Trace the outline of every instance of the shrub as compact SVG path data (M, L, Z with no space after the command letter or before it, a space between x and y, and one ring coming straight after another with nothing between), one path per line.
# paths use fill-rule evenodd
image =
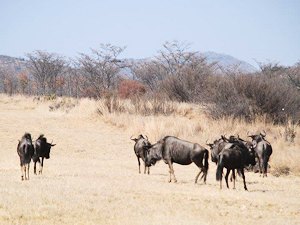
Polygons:
M146 93L146 89L144 85L138 81L134 80L122 80L119 84L118 89L118 93L119 97L124 98L130 98L136 96L141 96L145 94Z

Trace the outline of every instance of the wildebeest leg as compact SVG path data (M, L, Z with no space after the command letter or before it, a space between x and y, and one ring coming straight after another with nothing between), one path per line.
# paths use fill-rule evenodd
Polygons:
M40 164L40 167L39 174L42 174L43 166L44 158L43 156Z
M144 174L146 174L147 168L146 164L144 162Z
M138 164L139 168L139 173L141 173L140 166L140 159L137 155Z
M242 168L241 171L242 176L244 184L244 189L247 190L248 190L246 184L244 172L244 168Z
M173 176L174 181L176 184L177 181L175 176L172 162L168 161L169 169L170 169L169 174L170 172L170 177L169 182L173 181L172 180L172 174Z
M24 179L24 165L21 164L20 168L21 166L21 175L22 173L21 178L22 182Z
M236 178L235 173L235 169L232 170L233 184L233 189L235 189L235 182Z
M150 167L148 167L148 176L150 173Z
M34 174L37 175L36 168L36 164L38 161L39 165L40 168L40 159L38 157L38 160L34 162Z
M268 163L269 157L265 155L263 157L263 177L266 176L267 178L267 173Z
M262 163L263 165L262 159L260 156L258 160L259 167L260 177L262 173Z
M195 184L196 184L199 177L201 173L202 171L203 173L202 167L199 172L196 176L195 180ZM203 174L201 178L202 179L204 174Z
M25 176L26 176L26 172L27 172L27 180L29 180L29 170L30 164L29 162L26 166L26 170L28 171L25 172Z
M225 177L227 188L229 189L228 181L228 177L230 172L230 169L227 169Z

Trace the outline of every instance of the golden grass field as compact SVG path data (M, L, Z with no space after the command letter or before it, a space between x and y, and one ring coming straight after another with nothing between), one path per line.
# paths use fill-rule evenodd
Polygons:
M143 116L125 113L107 113L102 103L86 99L78 100L68 100L75 103L75 107L66 111L63 107L49 112L49 106L54 103L50 101L34 101L32 97L13 96L0 95L0 178L0 224L149 224L296 224L300 224L300 128L296 127L297 136L294 143L287 144L282 137L284 127L267 124L262 119L250 124L229 119L215 121L206 117L201 108L193 105L183 104L178 105L176 114L169 116ZM194 164L187 166L174 165L175 173L178 183L168 183L168 167L162 162L151 168L151 175L138 174L137 161L133 151L133 142L129 139L131 135L147 134L152 143L168 133L204 145L206 140L212 141L221 134L234 134L239 133L241 137L246 137L247 131L255 132L264 129L267 133L267 139L272 143L274 151L270 161L271 171L267 179L251 172L246 173L246 180L249 191L244 191L241 178L237 179L236 190L219 189L219 184L215 179L215 165L210 162L207 184L194 184L194 179L198 170ZM57 145L51 150L51 158L44 163L43 175L33 175L33 163L30 168L30 180L22 182L18 156L16 150L18 140L26 131L31 133L34 140L42 133ZM289 176L274 176L283 169L288 168ZM100 107L102 116L96 112Z

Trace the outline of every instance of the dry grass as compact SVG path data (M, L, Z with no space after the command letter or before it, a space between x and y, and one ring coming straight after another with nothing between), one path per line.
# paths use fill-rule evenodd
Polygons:
M50 112L48 107L59 99L37 102L30 98L19 96L9 97L0 95L0 158L0 224L198 224L252 224L253 222L263 224L299 224L300 178L294 175L297 168L296 164L299 159L299 139L297 135L293 144L285 145L284 138L279 135L285 128L272 126L260 121L250 125L228 119L223 121L211 121L191 105L184 106L188 113L165 116L137 116L125 113L117 114L104 113L102 117L96 113L100 102L84 99L79 101L67 114L63 108ZM246 134L247 130L259 130L263 128L267 131L269 139L275 145L271 165L288 161L291 173L287 176L276 177L271 175L266 179L252 173L246 174L249 192L244 191L241 179L236 184L237 190L219 190L219 186L215 179L215 165L210 163L207 185L193 183L197 170L196 166L175 166L178 184L167 184L168 167L161 162L151 169L151 176L138 174L137 162L133 152L133 143L129 140L130 134L146 133L152 141L166 134L172 134L203 144L206 139L212 140L222 133L237 133ZM31 168L29 181L21 182L20 175L19 161L16 151L17 141L25 131L31 132L34 139L41 133L57 144L52 151L50 160L46 160L42 176L34 176ZM282 155L287 155L287 159L282 159Z

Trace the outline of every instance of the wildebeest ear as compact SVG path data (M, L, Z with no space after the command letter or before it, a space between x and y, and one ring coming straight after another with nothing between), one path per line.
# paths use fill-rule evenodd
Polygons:
M211 148L212 148L214 144L209 143L205 144L210 147Z

